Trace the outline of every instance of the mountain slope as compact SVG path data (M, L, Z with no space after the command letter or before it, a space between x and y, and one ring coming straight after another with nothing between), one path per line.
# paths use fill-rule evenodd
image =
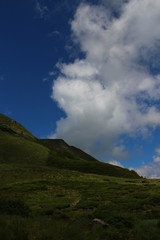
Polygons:
M51 140L46 139L41 140L36 138L27 130L20 124L13 120L1 114L0 115L0 163L10 163L35 166L54 167L61 169L65 169L74 170L87 173L93 173L103 175L113 176L127 178L140 178L136 172L116 166L100 162L91 156L76 147L70 146L63 140L59 139Z
M14 120L2 114L0 114L0 163L14 163L29 164L34 165L45 164L48 158L49 154L49 149L39 144L38 143L36 138L26 129L20 124Z
M48 158L49 154L49 149L39 144L34 141L29 140L11 133L3 131L0 130L0 163L15 163L37 165L45 164Z
M31 133L20 124L14 120L2 114L0 114L0 130L6 132L10 133L17 136L20 136L27 139L34 140L36 139Z
M40 143L52 150L54 150L71 158L78 159L84 159L90 161L97 161L97 160L88 154L81 150L73 146L69 146L63 139L40 139L39 142Z

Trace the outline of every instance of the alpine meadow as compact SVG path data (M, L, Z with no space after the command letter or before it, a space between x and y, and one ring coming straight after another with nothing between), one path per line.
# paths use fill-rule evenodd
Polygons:
M101 163L94 158L77 148L70 146L62 140L41 140L36 138L20 124L13 120L1 114L0 117L0 223L0 235L2 240L43 239L107 239L124 239L128 240L133 239L158 239L160 232L160 180L150 180L139 177L136 172L116 166L105 163ZM107 227L94 222L94 218L100 220L106 223Z

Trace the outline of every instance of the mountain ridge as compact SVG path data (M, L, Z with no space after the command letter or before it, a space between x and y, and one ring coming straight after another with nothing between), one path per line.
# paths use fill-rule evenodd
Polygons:
M51 149L53 149L62 153L66 154L72 158L76 156L76 157L80 158L84 158L90 161L99 161L93 157L80 149L74 146L71 146L68 144L62 139L39 139L39 142L44 145Z
M24 138L34 140L36 139L28 130L21 125L21 124L5 115L0 113L0 130L5 132L9 132L9 133L24 137Z
M123 168L106 163L101 162L96 159L83 151L73 146L69 146L63 139L39 139L35 137L26 129L22 125L10 118L0 113L0 163L8 163L29 164L35 166L44 166L55 167L59 169L66 169L89 173L112 176L128 178L140 178L136 172Z

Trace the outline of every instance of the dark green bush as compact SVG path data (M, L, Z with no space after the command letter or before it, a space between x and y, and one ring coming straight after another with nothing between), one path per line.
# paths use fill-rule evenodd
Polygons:
M25 217L29 216L30 212L30 211L27 205L25 205L22 201L18 200L13 200L0 198L0 213L2 214L13 215L17 215Z

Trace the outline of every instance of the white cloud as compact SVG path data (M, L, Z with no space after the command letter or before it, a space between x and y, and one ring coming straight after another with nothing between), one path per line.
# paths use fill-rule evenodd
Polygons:
M160 156L160 147L159 147L158 148L157 147L155 151L156 153L156 154Z
M156 179L160 178L160 160L159 162L155 163L157 162L151 162L150 164L142 165L140 168L134 169L139 175L147 178L158 178Z
M61 36L61 33L59 31L55 30L51 32L48 34L48 37L56 37L54 36L59 37Z
M129 153L126 151L125 146L121 145L119 146L115 146L112 152L113 157L115 157L117 159L122 160L130 158L129 157Z
M54 76L55 74L55 72L54 71L50 71L49 74L49 76Z
M142 165L140 168L134 169L139 175L147 178L156 178L159 176L159 172L157 176L157 173L154 171L156 170L156 166L152 163L148 165Z
M155 149L155 155L153 157L153 161L148 164L144 164L139 168L138 168L135 170L139 173L138 174L144 177L151 178L160 178L160 147L159 147Z
M118 166L124 168L124 167L120 162L115 160L112 160L107 163L111 164L115 166Z
M36 1L36 10L42 19L48 12L48 7L42 4L38 1Z
M59 64L60 76L54 81L52 98L57 101L59 106L66 114L66 118L60 119L57 123L57 128L55 133L52 137L64 138L68 143L73 144L93 154L113 152L117 139L123 134L135 135L136 134L147 134L149 129L157 127L160 123L160 111L152 104L152 100L160 100L160 75L153 76L148 69L148 65L144 65L139 61L143 58L144 62L152 58L154 60L152 53L156 51L157 43L160 38L160 0L131 0L128 4L123 5L120 17L114 18L109 16L108 10L101 6L93 6L85 4L81 4L78 8L71 24L72 33L75 42L79 44L81 50L86 56L83 60L77 59L72 63Z
M44 77L42 81L45 82L49 81L48 77Z

